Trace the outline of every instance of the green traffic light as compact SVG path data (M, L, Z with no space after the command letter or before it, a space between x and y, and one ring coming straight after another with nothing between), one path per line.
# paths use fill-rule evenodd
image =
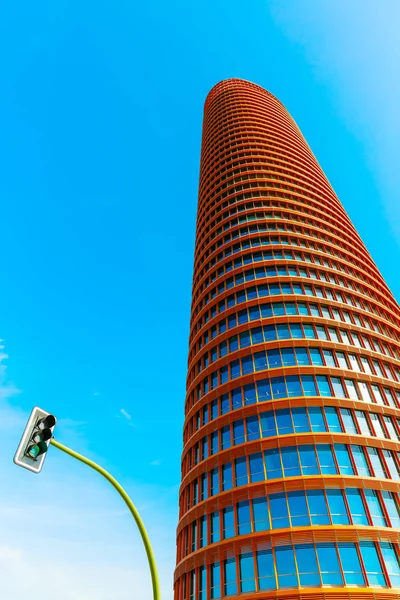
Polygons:
M40 441L39 443L29 447L26 452L26 455L35 460L39 456L43 454L47 451L48 447L46 443L44 441Z

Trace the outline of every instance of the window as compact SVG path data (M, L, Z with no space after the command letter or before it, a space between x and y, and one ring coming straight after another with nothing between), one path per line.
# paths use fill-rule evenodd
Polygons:
M335 524L347 525L350 523L345 504L342 490L338 489L328 489L326 492L332 523Z
M247 553L239 556L240 584L240 592L250 592L255 591L255 583L254 566L253 553Z
M272 525L272 529L281 528L286 528L290 526L289 519L288 508L286 500L286 494L281 493L279 494L272 494L270 497L270 506Z
M248 483L248 480L246 464L246 458L244 457L240 457L242 458L235 459L235 482L236 486L239 486L244 485Z
M386 526L386 520L376 491L368 489L367 488L364 492L368 507L369 512L371 516L373 526Z
M249 456L250 472L250 482L252 483L265 480L264 467L261 453L257 453Z
M252 502L253 511L254 519L254 527L255 531L262 531L266 530L270 528L269 521L268 507L267 502L265 498L255 498Z
M224 589L224 593L226 596L233 595L237 593L236 575L236 558L231 558L224 561L224 576L225 582Z
M273 479L282 477L282 469L281 462L280 453L278 449L273 448L265 451L264 454L266 466L267 474L267 479Z
M221 597L221 591L220 578L221 580L220 563L218 562L211 565L210 572L210 576L211 598L212 600L217 599Z
M346 495L352 519L353 523L356 525L368 525L368 519L366 515L366 512L360 490L353 488L347 488L346 491Z
M303 475L314 475L319 473L319 469L318 466L314 447L311 445L305 445L303 446L299 446L299 451L301 467Z
M385 491L381 492L386 508L387 512L389 516L392 527L396 528L400 528L400 515L399 506L395 499L395 497L393 493Z
M376 548L374 543L370 542L360 542L360 550L362 557L364 565L365 570L367 574L369 584L371 587L378 586L385 586L386 583L383 571Z
M263 550L256 553L257 566L258 578L258 586L260 591L271 590L276 589L275 574L274 567L273 558L271 550Z
M249 501L238 502L237 507L238 533L240 535L251 533L251 525L250 510Z
M226 539L235 536L234 517L233 507L232 506L223 509L223 538Z
M296 447L284 447L281 451L282 460L284 471L284 476L287 477L297 476L300 475L300 467L298 453Z
M331 446L327 444L318 444L316 447L318 455L319 464L320 464L321 473L326 474L336 474L337 472L336 466L334 460Z
M312 525L321 525L330 524L330 519L329 519L325 496L322 490L307 490L307 498L311 519Z
M349 452L347 446L343 444L335 444L335 451L340 473L346 475L353 475L354 473L353 467L351 461Z
M381 550L386 569L390 579L391 585L394 587L400 587L400 569L399 558L396 552L395 548L393 544L383 542L381 545Z
M293 548L289 546L284 546L282 547L277 547L275 552L277 573L278 577L278 584L280 588L287 588L298 587Z
M212 513L211 514L211 518L210 539L210 544L220 541L220 520L219 513L220 512L216 511Z
M354 543L339 543L338 546L343 571L346 585L364 586L365 583L357 550Z
M341 586L343 582L342 581L337 553L336 549L333 543L327 543L323 544L317 544L316 546L322 581L322 585L330 585L332 586L337 585Z
M315 549L313 545L305 544L303 545L299 545L295 547L300 586L305 587L316 587L320 586L320 577L316 557Z

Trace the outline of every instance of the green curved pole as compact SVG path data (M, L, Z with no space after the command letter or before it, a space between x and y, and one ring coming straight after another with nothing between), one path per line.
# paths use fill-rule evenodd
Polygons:
M134 518L140 532L145 548L149 564L151 575L153 591L153 600L161 600L161 596L158 575L154 556L149 538L145 527L137 510L132 501L124 489L112 475L95 462L76 452L52 438L50 443L54 446L92 468L105 477L113 486L118 492L125 502Z

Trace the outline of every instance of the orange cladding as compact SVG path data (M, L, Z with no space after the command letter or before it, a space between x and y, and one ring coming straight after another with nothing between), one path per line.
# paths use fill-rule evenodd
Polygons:
M386 599L400 597L399 547L400 399L400 309L293 119L275 97L254 83L231 78L216 85L205 99L188 366L175 583L175 600L212 600L226 597L257 598Z

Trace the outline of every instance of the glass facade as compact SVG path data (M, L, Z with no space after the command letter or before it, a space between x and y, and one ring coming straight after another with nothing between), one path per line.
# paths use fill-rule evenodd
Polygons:
M215 86L207 97L204 115L184 428L174 600L209 600L240 596L257 599L284 597L347 600L353 596L382 600L400 598L400 309L293 120L278 100L259 86L242 80L226 80Z

